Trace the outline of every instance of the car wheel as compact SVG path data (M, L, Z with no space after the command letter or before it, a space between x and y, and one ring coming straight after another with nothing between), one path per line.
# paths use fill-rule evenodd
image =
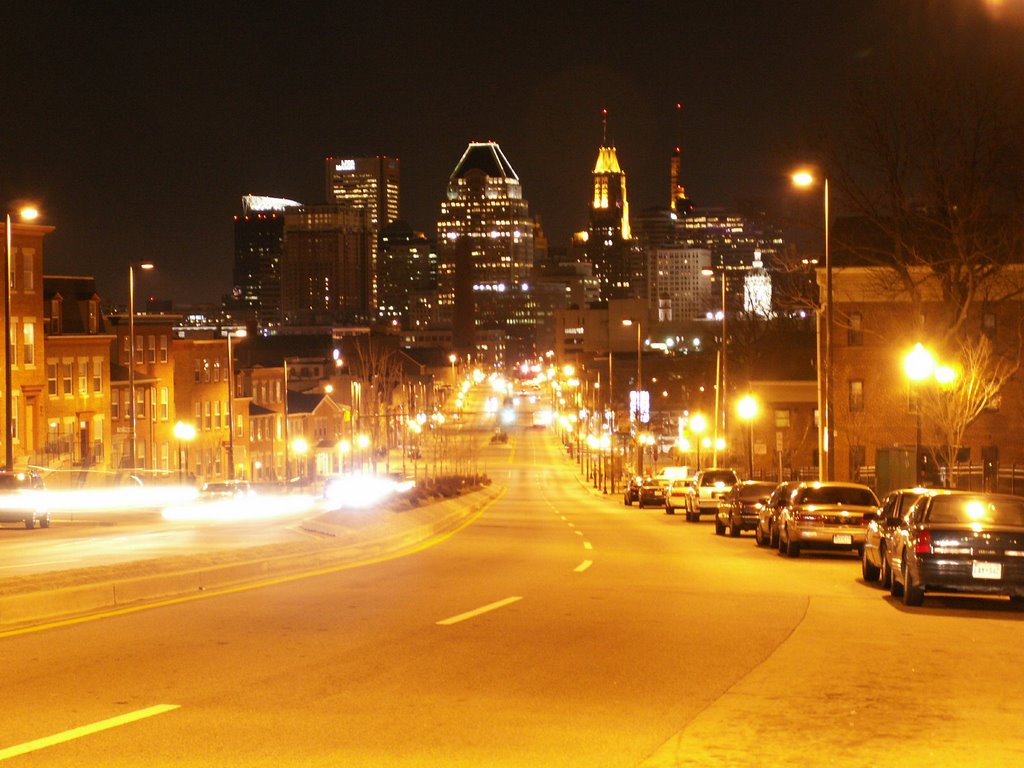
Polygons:
M903 584L903 604L909 606L918 606L922 605L924 597L924 589L915 584L909 570L906 560L905 558L902 566Z
M895 573L890 567L889 571L890 577L890 585L889 587L890 595L897 598L902 597L904 590L903 586L899 581Z
M741 526L731 521L729 531L731 537L739 537L741 532Z
M879 580L883 589L889 589L893 580L884 549L880 546L879 554L880 558L879 574Z
M26 529L33 529L35 526L35 519L34 515L25 518L24 523Z
M785 550L785 555L790 558L796 558L800 556L800 545L792 540L787 527L786 531Z
M755 536L754 534L755 544L759 547L763 547L767 546L767 541L763 533L762 528L759 521L755 529Z
M785 554L785 548L783 540L782 540L781 532L777 534L775 544L778 551L780 555Z
M673 507L666 505L665 509L665 513L670 515L674 515L675 511Z
M41 517L40 521L40 525L42 528L46 528L50 527L51 519L50 513L48 512Z
M873 564L869 562L866 549L865 547L862 552L861 560L862 566L862 575L865 582L874 583L878 580L880 572L879 568Z
M716 515L715 524L715 534L720 536L724 534L725 529L720 519Z
M777 528L773 526L769 525L768 537L769 539L769 546L779 546L779 537Z
M625 496L623 500L624 505L627 506L631 506L631 502L628 496Z

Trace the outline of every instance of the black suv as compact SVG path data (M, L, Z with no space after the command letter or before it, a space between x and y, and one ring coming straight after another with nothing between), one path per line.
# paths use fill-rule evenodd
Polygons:
M640 491L642 486L649 478L634 475L629 477L624 487L624 504L628 506L635 502L639 503L640 499Z

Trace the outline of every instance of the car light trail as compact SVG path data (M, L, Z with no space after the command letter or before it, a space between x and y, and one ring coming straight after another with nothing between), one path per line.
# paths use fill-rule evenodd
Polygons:
M523 598L520 596L513 596L449 618L436 622L438 625L447 626L455 624L508 605L517 602Z
M103 731L129 724L137 721L179 709L181 705L161 704L72 729L56 734L0 750L0 761L5 760Z
M319 500L315 497L308 495L251 495L224 499L218 499L165 507L162 513L164 520L179 522L241 522L274 519L309 512L317 508Z
M593 564L593 560L585 560L577 566L574 570L574 572L581 573L587 570Z

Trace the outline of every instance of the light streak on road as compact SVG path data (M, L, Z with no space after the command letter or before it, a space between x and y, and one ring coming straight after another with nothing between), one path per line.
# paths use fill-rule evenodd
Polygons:
M587 570L593 564L593 560L585 560L573 570L574 572L581 573Z
M136 485L112 488L91 488L68 490L48 490L44 491L46 504L51 511L75 513L100 511L105 512L138 510L142 508L154 509L170 504L182 504L197 498L198 492L194 487L182 485L140 486Z
M0 750L0 761L19 756L107 730L122 726L144 719L179 709L181 705L161 704L65 731L46 737L27 742Z
M165 520L176 522L245 522L259 520L271 520L311 512L319 508L320 498L309 495L240 495L228 498L200 499L193 503L168 506L163 509L162 515Z

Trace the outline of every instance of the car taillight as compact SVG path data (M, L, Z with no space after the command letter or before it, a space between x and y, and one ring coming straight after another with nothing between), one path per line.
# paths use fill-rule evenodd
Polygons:
M822 517L817 515L807 514L801 514L797 516L797 521L804 523L818 523L822 522Z
M932 554L931 536L929 531L924 530L919 532L915 544L915 553L920 554Z

